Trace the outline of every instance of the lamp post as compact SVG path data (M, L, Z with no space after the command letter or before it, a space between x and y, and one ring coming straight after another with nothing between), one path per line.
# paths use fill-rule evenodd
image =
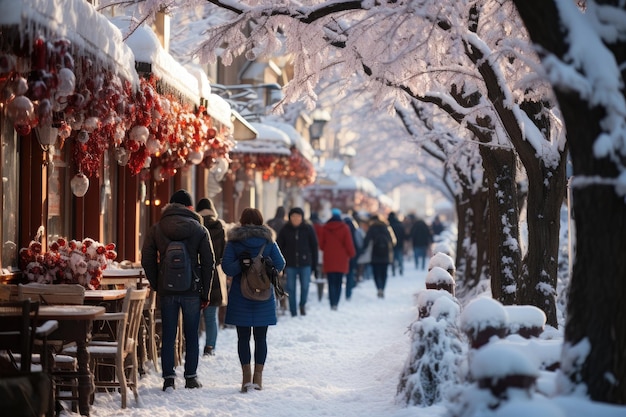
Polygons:
M330 115L326 110L317 109L311 115L312 119L312 123L309 127L309 135L310 143L315 152L316 159L318 159L322 152L321 139L323 135L324 128L330 119Z

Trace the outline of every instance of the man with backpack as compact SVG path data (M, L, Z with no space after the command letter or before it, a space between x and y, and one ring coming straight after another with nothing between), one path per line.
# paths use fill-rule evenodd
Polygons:
M162 322L161 351L162 377L164 378L163 392L169 388L174 389L176 376L174 354L179 312L182 311L185 346L184 376L186 381L185 388L201 388L196 374L199 358L199 345L198 334L201 309L208 305L208 296L215 263L213 249L209 233L202 223L202 219L194 210L191 196L187 191L181 189L173 194L168 205L163 209L160 221L148 230L142 249L142 265L152 288L158 292Z

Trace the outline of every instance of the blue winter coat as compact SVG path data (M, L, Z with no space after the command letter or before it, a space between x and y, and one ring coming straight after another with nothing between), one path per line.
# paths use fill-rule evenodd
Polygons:
M240 260L243 253L247 252L247 257L255 257L259 252L263 244L266 244L263 254L270 257L279 272L285 268L285 260L274 238L275 234L272 229L265 225L258 226L252 225L236 226L229 231L227 241L222 260L222 267L225 273L233 278L229 294L225 320L226 324L245 327L257 327L277 324L276 303L273 290L270 299L263 301L245 299L241 293L241 269Z

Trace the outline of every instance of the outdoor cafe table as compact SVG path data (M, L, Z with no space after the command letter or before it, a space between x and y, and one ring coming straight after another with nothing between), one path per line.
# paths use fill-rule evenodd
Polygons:
M58 329L48 338L51 340L62 340L65 342L75 342L77 347L78 377L78 381L79 411L81 415L89 415L90 411L90 407L89 403L90 397L94 390L93 379L89 366L90 359L87 346L91 338L91 333L93 320L96 319L105 313L105 308L100 306L76 305L41 305L39 308L39 318L41 321L52 320L58 321L59 325Z

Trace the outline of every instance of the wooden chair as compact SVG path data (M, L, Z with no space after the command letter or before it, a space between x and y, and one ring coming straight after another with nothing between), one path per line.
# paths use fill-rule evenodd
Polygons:
M128 388L132 389L136 402L138 398L138 361L137 354L139 327L143 313L143 307L145 303L148 289L139 289L129 288L122 307L122 311L118 313L105 313L103 320L116 320L116 341L94 341L89 344L88 349L90 353L95 385L96 388L104 388L115 387L119 388L121 396L121 408L127 408L127 392ZM114 380L100 378L104 373L100 370L107 367L112 367L115 371Z
M149 290L150 294L144 305L143 314L141 323L140 348L140 374L144 374L143 366L147 360L152 360L155 371L159 373L159 358L157 349L156 318L156 303L157 293L153 290Z
M7 353L0 362L2 378L0 380L0 402L3 414L17 416L41 416L53 410L53 391L52 384L48 375L41 372L31 372L33 348L37 326L39 303L28 300L23 301L7 302L0 303L0 350ZM49 332L54 331L55 327L50 325L45 328Z

